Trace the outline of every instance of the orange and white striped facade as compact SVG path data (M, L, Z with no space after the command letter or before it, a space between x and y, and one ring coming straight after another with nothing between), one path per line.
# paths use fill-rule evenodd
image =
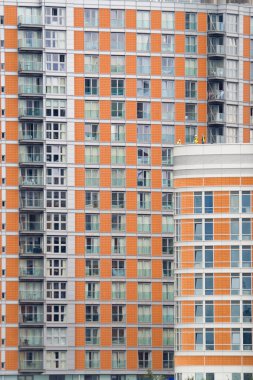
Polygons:
M156 375L166 375L169 379L220 380L250 380L253 373L251 324L252 280L252 193L253 91L252 40L253 10L250 5L189 3L153 1L87 0L58 1L46 0L0 0L1 154L1 238L0 264L1 268L0 317L0 380L140 380L150 368ZM238 239L231 239L232 231Z

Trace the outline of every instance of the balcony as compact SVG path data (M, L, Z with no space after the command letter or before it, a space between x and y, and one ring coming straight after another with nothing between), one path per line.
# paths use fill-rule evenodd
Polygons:
M216 78L220 79L224 78L225 74L225 70L224 67L220 66L210 65L208 68L208 77L216 79Z
M40 62L28 61L22 60L24 61L20 61L19 64L18 69L20 73L39 73L43 71L43 66L42 61Z
M43 352L41 351L27 351L29 352L24 352L20 353L19 367L19 371L22 372L27 372L32 374L38 372L38 373L43 372Z
M42 124L32 123L22 123L19 129L19 140L24 141L29 141L33 142L34 141L42 141L43 137L43 126Z
M43 342L42 329L20 329L19 342L19 344L20 348L24 348L24 349L32 347L39 347L43 346Z
M22 38L18 39L18 49L23 50L42 50L43 48L43 40L40 38Z
M32 214L25 213L27 214L20 214L20 232L31 233L42 233L44 230L43 223L42 214L38 214L30 213Z
M42 26L42 16L40 15L21 15L19 16L18 17L18 27L21 28L27 28L31 27L32 28L41 28Z
M42 288L40 289L32 289L20 290L19 293L19 300L22 302L43 302L43 293Z
M209 89L208 94L208 100L211 101L223 101L224 99L224 90Z
M32 96L42 96L43 92L43 87L42 85L30 84L20 84L18 89L19 91L19 95L23 96L27 96L31 97Z
M23 187L42 187L43 185L43 177L41 176L21 176L19 180L19 185Z
M224 22L215 21L213 22L209 22L208 25L208 33L211 34L219 34L224 33Z
M42 239L38 238L33 239L32 237L27 237L29 238L25 238L21 239L20 244L20 255L29 255L27 256L34 255L42 255L43 253Z
M223 124L225 119L224 114L225 113L218 112L214 112L210 111L208 114L208 121L209 123L218 124L216 123L220 124Z
M21 193L20 206L20 208L25 209L43 209L44 207L43 193L41 192L33 192L29 191L28 193L27 191Z
M19 107L19 118L34 119L39 119L43 118L43 108L41 107L38 108L34 107L28 108L30 107Z
M23 278L24 279L30 279L28 280L43 278L44 272L44 270L43 265L38 265L34 266L21 266L19 269L19 277Z
M37 153L20 152L19 159L20 164L42 164L44 163L43 158L43 154L39 152Z
M225 47L222 43L221 45L219 44L212 44L212 43L208 45L208 55L218 55L223 56L225 53Z

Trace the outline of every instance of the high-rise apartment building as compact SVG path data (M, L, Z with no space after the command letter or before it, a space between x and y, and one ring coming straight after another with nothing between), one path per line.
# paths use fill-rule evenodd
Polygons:
M250 3L144 1L118 0L0 0L1 163L0 316L0 380L140 380L150 368L154 374L177 380L253 380L252 306L253 155L253 8Z

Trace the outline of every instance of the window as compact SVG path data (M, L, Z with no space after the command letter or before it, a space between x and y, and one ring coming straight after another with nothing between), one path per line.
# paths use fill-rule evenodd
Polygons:
M125 230L125 215L117 214L112 214L112 223L111 227L113 232L124 232Z
M59 214L53 213L47 213L47 220L46 227L48 230L55 231L65 231L67 228L67 214L63 214L57 213Z
M95 146L86 146L85 149L85 163L88 164L93 164L91 165L99 164L100 158L100 152L99 147Z
M162 118L163 120L174 121L174 103L162 103Z
M251 240L251 219L242 219L242 240Z
M60 259L51 259L47 260L47 275L51 277L55 276L59 277L60 276L66 276L66 260Z
M197 37L195 36L186 36L185 39L185 52L188 53L193 54L197 53Z
M85 32L85 50L98 50L99 46L99 33L95 32Z
M206 350L214 350L214 330L212 329L206 329Z
M124 28L125 24L125 14L124 10L118 10L112 9L111 12L111 28Z
M166 170L162 170L162 187L165 188L169 188L173 186L173 172L171 171Z
M84 68L85 74L93 74L98 73L99 63L99 57L96 55L85 55L84 58Z
M231 266L232 268L237 267L239 267L239 247L233 246L231 248Z
M87 27L97 27L98 25L98 10L96 9L85 9L84 12L84 26Z
M46 365L47 369L58 369L62 370L67 368L67 352L61 351L47 351L46 354Z
M202 295L203 293L203 282L202 275L198 275L200 274L196 275L195 276L195 295Z
M248 350L246 351L251 351L252 349L252 330L250 329L243 329L243 349L244 351Z
M188 76L192 76L196 77L197 75L197 60L195 59L191 59L187 58L186 60L185 58L185 75Z
M85 95L98 95L98 79L90 78L85 78Z
M138 256L144 255L145 256L149 256L151 253L151 239L149 238L138 237L137 242L137 252Z
M116 101L112 101L111 104L111 114L112 118L117 119L124 119L125 117L125 103L123 102Z
M112 322L124 322L125 320L125 306L121 305L112 305Z
M115 345L120 345L125 344L125 329L123 328L112 328L112 344Z
M126 253L126 243L125 238L121 237L112 237L112 254L119 255L121 255Z
M162 80L162 97L169 98L174 98L174 81L170 80Z
M125 125L113 124L111 127L111 141L114 142L125 142Z
M58 253L62 254L66 254L67 244L67 238L63 236L47 236L46 251L49 254L58 254Z
M151 183L151 175L150 170L138 170L137 175L137 186L140 187L150 187Z
M205 240L213 240L213 220L211 219L206 219L205 222Z
M99 141L99 125L97 124L85 124L85 139L88 141Z
M234 60L229 60L229 59L225 62L227 62L227 66L226 75L230 78L234 78L234 79L238 78L238 62Z
M192 99L196 98L197 94L197 82L193 81L185 81L185 97L188 98L192 98Z
M235 191L231 191L233 192L230 192L230 212L233 213L239 213L239 192Z
M162 233L164 233L173 234L174 230L174 224L172 216L164 215L162 217Z
M249 213L251 209L251 200L250 191L243 191L242 194L242 213Z
M45 23L48 25L61 26L65 26L66 22L66 12L65 8L49 7L45 7Z
M197 117L197 105L195 104L185 104L185 120L188 122L196 121Z
M174 353L169 351L164 351L163 354L163 367L164 369L168 369L172 370L174 367Z
M60 145L47 145L46 148L46 160L47 162L58 163L62 163L66 162L66 146Z
M47 282L47 298L50 299L66 299L66 287L67 283L65 282Z
M165 144L174 144L174 126L162 125L162 143Z
M174 51L174 36L172 35L164 35L163 33L162 38L162 52L167 53L173 53Z
M185 29L188 31L196 31L197 29L197 17L196 13L186 13L185 18Z
M138 300L140 301L147 300L151 300L151 284L149 283L138 283Z
M243 295L251 295L252 291L251 290L251 274L242 274L242 291Z
M123 209L125 208L125 193L123 192L112 192L111 196L112 198L112 208L116 208Z
M125 164L125 147L112 147L111 150L111 164L114 165L120 165Z
M165 255L173 255L173 239L171 238L162 238L162 254Z
M243 301L242 305L243 321L244 322L252 322L252 306L250 301ZM240 319L240 306L239 308L239 312L238 317L239 315L238 321L239 323Z
M201 350L202 352L203 348L203 330L201 329L196 329L195 332L195 349L197 350Z
M240 291L240 279L239 274L236 274L232 273L231 276L231 295L239 295Z
M138 209L143 210L149 210L150 208L151 202L151 198L150 193L144 192L138 192L137 195L137 205Z
M88 119L99 119L99 102L97 101L85 101L85 118Z
M66 314L66 306L64 305L47 305L47 322L66 322L67 315Z
M138 270L138 277L150 277L151 275L151 261L143 260L138 260L137 266Z
M140 119L150 119L150 103L138 102L137 103L137 118Z
M99 250L100 242L98 237L87 237L86 240L86 254L98 254L99 252Z
M227 122L230 123L237 123L238 107L233 105L227 105Z
M149 97L150 95L150 80L139 79L138 81L137 79L137 96L142 97Z
M54 208L66 208L67 204L67 200L66 199L67 193L64 191L48 191L46 192L47 198L47 207Z
M204 196L205 204L205 213L213 213L213 193L211 192L205 192Z
M123 56L111 56L111 73L114 74L124 74L125 72L125 57Z
M203 303L198 301L196 302L195 303L195 322L198 323L203 323Z
M151 230L151 217L148 215L138 215L137 218L137 224L138 232L141 233L149 233Z
M229 82L227 84L226 94L227 96L227 100L233 101L237 101L238 97L238 85L237 83ZM222 89L222 98L224 98L224 92Z
M46 331L46 336L47 344L50 346L59 346L57 345L63 346L67 345L67 329L65 328L47 328Z
M90 231L97 232L99 231L99 216L96 214L86 214L86 231Z
M100 179L99 173L99 169L86 169L85 172L85 185L88 187L99 187Z
M151 129L150 125L146 125L138 124L137 127L137 142L140 143L150 143L151 139Z
M114 51L124 51L125 49L125 34L123 33L113 33L115 32L111 33L111 50Z
M115 277L124 277L125 275L125 261L123 260L112 260L112 276Z
M126 353L123 351L112 351L112 368L115 369L122 369L126 367Z
M99 306L95 305L86 305L86 322L98 322L99 320Z
M46 101L46 116L51 117L66 117L66 109L67 103L66 105L66 100L48 99Z
M231 219L230 226L231 236L231 240L239 240L239 219Z
M125 169L112 169L112 186L115 187L124 187L125 185Z
M99 320L99 306L97 305L86 305L86 322L98 322Z
M232 37L227 37L226 42L226 44L227 54L232 55L237 55L238 53L238 38Z
M86 191L85 196L85 204L86 208L88 208L97 209L99 206L99 192L93 191Z
M148 34L137 34L137 44L136 48L137 52L149 52L150 50L150 35Z
M62 95L66 94L66 78L62 77L46 77L46 93L49 94L53 94Z
M115 300L121 300L125 299L126 295L126 283L122 282L113 282L112 285L112 299Z
M231 301L231 322L240 322L240 302L238 301Z
M45 30L45 47L50 49L54 48L59 49L65 49L66 47L66 36L65 31L57 31Z
M87 351L85 352L86 364L85 362L86 368L99 368L100 366L100 352L98 351Z
M173 306L169 306L165 305L167 306L163 306L162 312L163 316L163 323L167 324L168 323L172 324L173 322L174 324L174 308Z
M165 211L172 211L173 209L173 197L172 193L162 193L162 209Z
M174 269L173 262L168 260L163 260L163 277L172 277L174 272Z
M100 283L96 282L86 282L85 287L85 295L86 299L98 300L100 295Z
M174 74L174 58L162 57L162 74L168 76L173 76Z
M150 75L150 57L137 57L137 74L140 75Z
M190 144L194 143L194 140L197 135L197 127L195 126L186 126L185 128L186 134L185 138L186 144Z
M174 13L172 12L162 12L162 29L174 30Z
M206 274L205 277L205 295L213 295L213 274Z
M139 165L146 165L150 164L151 151L150 148L138 148L137 163Z
M123 96L124 94L124 79L112 79L111 82L111 95L119 96Z
M162 286L162 300L168 302L169 302L173 301L174 297L174 285L171 283L163 283Z
M141 29L145 29L150 28L150 12L148 11L137 11L137 28Z
M139 369L144 369L151 368L151 352L147 351L138 351L138 365Z
M65 140L66 138L66 123L46 123L46 137L47 139L58 140Z
M100 329L98 328L86 328L85 332L86 340L86 345L98 345L100 342Z
M213 248L211 247L205 247L205 268L213 268Z
M242 267L251 267L251 247L249 246L242 246Z

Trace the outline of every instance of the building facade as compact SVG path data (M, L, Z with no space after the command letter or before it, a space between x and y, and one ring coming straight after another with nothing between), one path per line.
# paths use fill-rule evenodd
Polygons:
M220 380L250 380L253 374L251 313L252 295L252 271L253 111L251 104L253 93L253 49L252 26L253 10L250 4L213 4L151 1L81 0L64 1L38 0L0 0L1 154L1 284L0 311L1 317L0 380L139 380L150 369L156 374L179 380Z

